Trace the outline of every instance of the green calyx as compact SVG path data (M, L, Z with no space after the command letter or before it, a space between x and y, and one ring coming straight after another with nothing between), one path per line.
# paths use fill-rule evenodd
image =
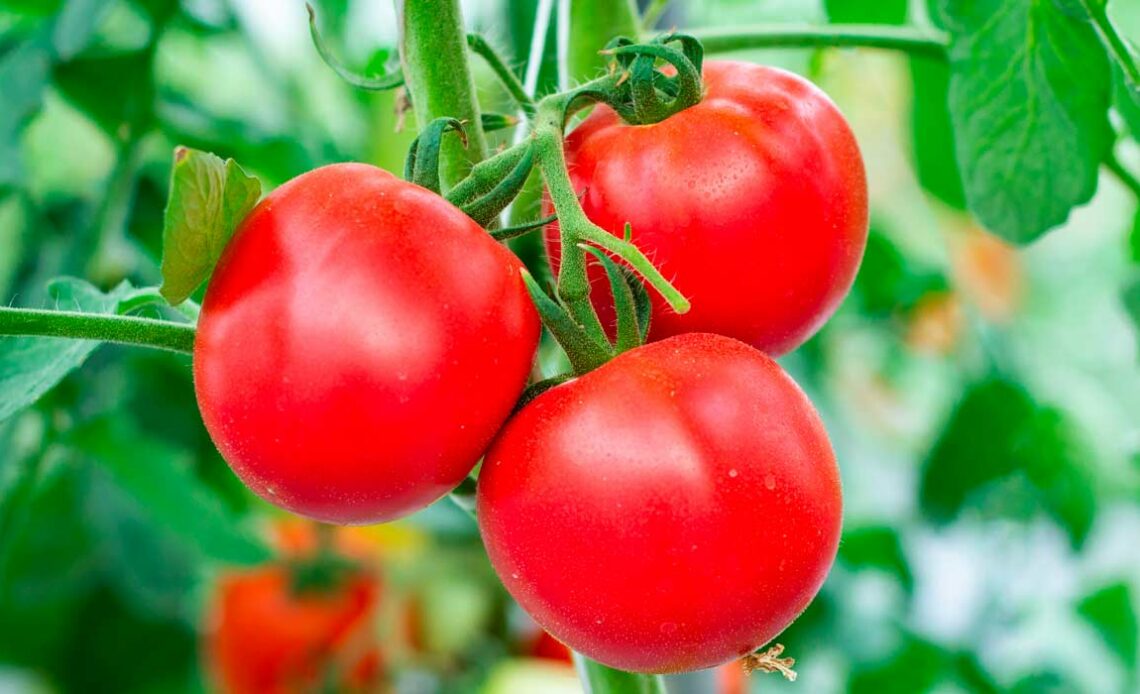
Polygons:
M640 125L656 123L699 102L702 97L701 71L703 60L703 47L698 40L688 34L670 33L658 37L647 43L636 43L625 37L615 38L601 54L612 57L611 70L619 76L604 99L627 123ZM658 60L675 69L675 74L669 75L659 69Z

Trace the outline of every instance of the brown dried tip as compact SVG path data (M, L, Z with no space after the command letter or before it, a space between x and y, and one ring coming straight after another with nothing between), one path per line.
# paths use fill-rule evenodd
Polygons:
M776 644L764 651L750 654L740 660L745 673L749 675L757 671L767 673L779 672L789 681L794 683L798 674L792 669L795 663L795 659L790 657L781 658L784 648L783 644Z
M405 87L402 86L396 89L395 100L395 109L396 115L395 132L399 133L403 131L405 124L407 114L411 111L412 107L411 101L408 95Z
M620 86L630 78L631 74L629 70L627 70L622 72L622 73L617 81L614 86L616 87Z

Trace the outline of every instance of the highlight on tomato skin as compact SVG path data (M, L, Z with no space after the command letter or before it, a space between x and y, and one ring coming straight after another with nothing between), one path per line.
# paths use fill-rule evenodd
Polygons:
M627 351L596 370L539 395L507 424L485 457L479 478L477 517L491 563L510 593L543 628L574 650L612 667L638 672L677 672L711 667L734 660L771 641L803 611L820 588L837 553L842 507L839 473L829 440L814 407L795 383L771 358L733 338L694 332Z
M226 461L251 489L271 503L312 519L345 524L375 523L401 517L426 506L451 490L469 473L513 407L526 382L538 342L540 323L520 276L522 263L472 220L440 196L366 164L334 164L305 173L276 189L254 209L231 240L213 275L204 300L194 350L194 387L206 427Z
M775 357L795 349L823 326L850 290L862 257L868 233L868 192L861 152L846 119L822 90L798 75L777 68L733 61L707 60L704 65L705 96L701 102L652 125L626 125L611 108L600 106L566 137L566 155L571 178L590 220L619 237L629 224L633 241L693 304L689 313L677 314L652 290L651 341L687 332L716 332L745 342ZM605 327L614 329L613 297L600 265L591 261L592 299ZM553 268L561 265L557 225L547 225L546 245Z

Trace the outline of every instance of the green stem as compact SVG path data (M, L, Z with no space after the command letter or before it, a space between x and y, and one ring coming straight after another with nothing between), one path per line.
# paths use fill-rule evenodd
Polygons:
M776 24L723 29L694 30L690 33L702 42L706 53L719 53L751 49L778 48L863 47L895 50L945 60L947 55L948 39L945 34L933 30L875 25L843 25L823 26Z
M1116 156L1114 152L1110 152L1104 162L1107 169L1140 200L1140 180L1131 172L1125 168Z
M661 16L667 8L671 0L651 0L642 14L641 24L643 31L652 31L656 25Z
M533 117L536 107L534 100L527 92L523 84L492 46L480 34L467 34L468 45L472 51L481 56L525 114L529 117Z
M586 694L665 694L666 690L663 678L658 675L649 675L620 671L601 664L575 652L573 655L576 667L585 687Z
M606 68L606 59L597 52L616 36L636 37L640 32L640 20L633 0L571 0L570 4L569 43L566 52L568 75L571 82L587 80L600 74Z
M31 336L97 340L122 344L150 347L185 353L192 353L195 333L195 328L191 325L139 317L62 311L9 308L0 308L0 336Z
M480 109L469 64L466 34L464 30L459 0L395 0L400 32L400 57L406 85L410 93L418 124L422 127L439 117L452 117L464 122L468 138L467 148L455 138L445 142L441 154L441 179L445 190L466 176L472 166L486 156L487 144L481 125Z
M105 194L96 214L95 229L95 247L88 265L88 274L101 282L112 283L121 279L128 273L133 257L126 236L126 225L134 193L135 176L138 168L139 140L133 133L128 133L127 138L118 143L114 168L109 177Z
M1135 94L1140 95L1140 67L1137 63L1135 54L1121 35L1107 13L1107 2L1103 0L1078 0L1089 16L1102 42L1121 69L1130 90Z

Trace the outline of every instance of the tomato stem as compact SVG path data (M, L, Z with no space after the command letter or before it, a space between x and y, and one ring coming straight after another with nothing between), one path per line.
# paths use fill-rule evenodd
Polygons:
M472 33L467 35L467 43L470 49L485 61L523 112L529 118L533 117L536 111L536 105L532 97L526 90L523 84L493 47L481 35Z
M1140 66L1138 66L1135 53L1122 36L1107 13L1107 3L1100 0L1077 0L1088 15L1102 43L1121 69L1129 91L1136 97L1140 97Z
M426 124L439 117L455 118L465 123L468 140L466 149L457 138L444 141L441 152L441 170L442 188L446 190L467 175L473 165L486 157L487 147L481 124L480 106L476 98L473 78L469 67L467 39L463 24L459 0L395 0L400 34L399 48L402 70L418 123Z
M694 30L692 34L703 43L705 53L719 53L751 49L778 48L864 47L896 50L943 60L947 58L948 38L944 33L932 30L876 25L842 25L824 26L777 24L721 29Z
M1119 158L1114 153L1110 151L1105 160L1105 165L1112 174L1140 200L1140 180L1120 162Z
M155 348L184 353L192 353L195 331L192 325L142 317L62 311L12 308L0 308L0 336L30 336L86 339Z

